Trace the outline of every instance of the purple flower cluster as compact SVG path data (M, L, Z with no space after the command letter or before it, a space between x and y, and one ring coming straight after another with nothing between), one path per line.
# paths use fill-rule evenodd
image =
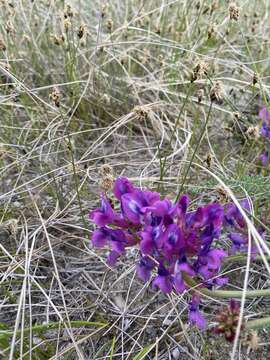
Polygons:
M265 138L268 142L270 139L270 115L267 108L265 107L264 107L260 110L259 115L259 116L262 121L262 123L260 131L261 136ZM262 166L267 166L270 164L269 153L269 143L268 143L265 148L265 149L261 155L259 157L259 161Z
M189 196L183 195L175 204L168 198L162 199L159 193L137 188L126 178L121 177L115 180L113 192L115 197L118 201L118 212L114 207L113 203L102 193L101 198L101 208L91 211L90 218L99 227L93 232L92 241L93 245L99 248L108 247L110 251L107 261L110 266L115 265L119 257L124 254L127 248L137 246L140 251L140 258L136 266L137 276L145 282L149 281L153 273L152 286L167 294L173 290L180 295L187 287L183 278L184 273L200 282L205 287L211 289L215 286L221 286L227 282L227 278L220 276L220 270L223 259L228 255L228 251L222 248L220 240L221 231L225 227L230 229L229 237L232 243L230 252L243 251L247 245L247 232L244 220L240 212L234 204L228 204L224 206L218 203L212 203L201 206L194 210L189 210ZM199 310L200 297L194 293L189 308L189 322L196 325L200 328L205 328L205 321L202 314ZM249 211L248 204L245 200L242 204Z

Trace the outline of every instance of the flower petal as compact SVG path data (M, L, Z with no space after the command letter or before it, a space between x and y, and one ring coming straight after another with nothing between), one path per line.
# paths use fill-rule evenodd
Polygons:
M113 190L115 197L119 200L121 200L122 195L126 194L127 193L132 193L135 189L133 185L127 178L123 177L118 177L115 181Z
M259 115L259 116L263 121L270 122L270 115L266 107L264 107L260 110Z
M109 237L105 229L100 228L102 229L95 230L92 235L92 242L95 247L99 248L103 248L107 243L109 239Z

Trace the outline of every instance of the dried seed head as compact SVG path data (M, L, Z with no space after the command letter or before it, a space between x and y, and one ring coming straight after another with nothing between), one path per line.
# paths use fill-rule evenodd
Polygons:
M17 219L9 219L0 225L3 229L7 231L14 237L15 237L18 232L18 226L19 220Z
M64 43L65 40L64 35L61 35L59 36L55 34L51 34L50 37L55 45L59 46Z
M234 119L238 121L241 119L241 113L237 112L233 112L232 114Z
M134 112L136 117L140 120L146 120L148 116L148 110L143 106L137 106L133 109L133 113Z
M2 69L0 68L0 83L4 83L10 85L8 86L12 86L13 80L13 78L9 75L10 69L10 65L6 63L0 62L0 66ZM2 151L2 147L0 143L0 155ZM5 70L7 71L4 71Z
M63 26L66 32L68 32L69 28L70 30L71 24L71 23L69 19L67 18L65 18L63 22Z
M108 7L108 3L106 3L102 5L101 10L101 17L103 18L107 15Z
M258 126L251 126L247 129L246 134L247 134L249 138L254 139L258 139L260 136L260 127Z
M114 181L113 170L113 168L108 164L103 164L99 169L99 174L101 175L101 179L99 184L102 191L106 192L112 189Z
M224 93L223 86L222 82L220 81L216 81L210 91L210 97L211 101L218 101L216 102L221 103L223 98Z
M52 93L49 95L52 100L54 103L56 107L60 107L60 101L61 95L59 91L56 87L54 87Z
M207 33L208 39L212 39L215 38L217 32L216 28L216 24L210 24L209 28L208 26L208 31Z
M72 163L70 164L66 167L67 173L73 173L75 172L76 174L81 172L82 170L79 164L77 163L74 164ZM70 150L70 144L68 140L66 139L65 138L67 146Z
M6 51L6 46L3 40L1 38L0 40L0 51Z
M258 82L258 76L255 72L253 75L253 80L252 81L253 85L256 85Z
M231 20L233 20L238 21L240 16L240 10L238 6L237 7L236 3L232 2L233 3L229 3L229 15Z
M199 80L203 78L204 75L207 75L208 65L207 63L203 61L199 61L195 66L193 70L191 81Z
M214 11L218 9L218 0L214 0L211 5L210 10L210 14L212 15Z
M7 34L12 35L16 33L16 31L12 24L10 20L8 21L7 22L5 28Z
M102 191L106 192L105 193L112 189L114 183L114 179L113 176L109 174L110 175L103 176L100 181L99 185Z
M161 67L163 67L165 65L164 58L164 57L161 53L158 57L159 65Z
M111 32L113 28L113 20L112 19L108 19L106 23L106 24L108 31L110 31Z
M79 39L82 39L85 34L86 30L86 25L84 24L82 24L77 31L77 35Z
M204 160L208 168L211 168L213 161L213 155L210 153L208 153L205 158L205 160Z
M255 351L258 350L259 346L260 339L257 332L258 331L252 330L250 334L248 334L246 342L246 344L250 349L251 350Z
M72 18L74 15L73 9L72 9L71 5L67 4L65 7L64 13L64 17L65 19Z
M121 65L125 65L127 62L127 58L128 57L125 56L121 57L120 61Z
M111 101L111 99L109 95L107 94L103 94L101 98L103 102L107 105L110 105Z
M99 172L102 177L110 175L113 175L113 168L108 164L104 164L100 167Z
M148 49L144 48L143 50L143 54L138 57L138 59L143 65L147 64L150 58L150 53Z
M197 92L197 95L198 103L201 103L202 100L204 95L204 90L203 89L199 89Z
M228 203L230 198L229 198L228 194L225 189L221 186L217 186L216 189L216 191L218 195L217 199L220 203L224 204Z

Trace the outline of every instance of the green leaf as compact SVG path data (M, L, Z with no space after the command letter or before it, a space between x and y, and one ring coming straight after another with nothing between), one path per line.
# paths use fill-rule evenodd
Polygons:
M144 359L145 356L154 348L156 344L154 343L152 344L151 344L143 348L133 359L134 360L140 360Z
M110 360L112 360L114 352L115 346L116 338L114 335L112 342L111 349Z

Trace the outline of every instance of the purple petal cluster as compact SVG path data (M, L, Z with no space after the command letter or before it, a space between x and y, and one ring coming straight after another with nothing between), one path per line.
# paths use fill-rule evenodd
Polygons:
M265 138L267 141L268 142L270 139L270 115L268 109L265 107L264 107L260 110L259 115L259 116L262 121L262 123L260 131L261 136ZM260 165L264 167L269 165L270 164L269 153L269 143L267 143L265 147L265 149L261 155L260 155L258 160L259 160Z
M259 114L259 118L260 117L262 121L262 125L260 133L261 133L261 135L268 139L270 139L270 116L267 108L265 107L264 107L260 110Z
M230 203L230 204L225 205L225 219L227 224L228 236L232 243L229 252L231 254L242 252L247 252L248 248L248 230L244 218L235 204ZM239 202L241 206L248 214L251 210L249 200L245 199ZM254 258L257 254L257 250L256 246L252 246L251 250L251 254ZM262 236L262 232L260 229L259 231Z
M247 245L247 231L243 217L235 205L231 204L224 206L218 203L211 203L190 209L190 201L188 195L183 195L175 204L168 198L161 198L159 193L141 189L134 186L127 178L120 177L115 180L113 192L117 201L113 203L103 193L101 197L101 207L90 212L90 218L97 225L97 229L93 232L92 239L93 245L99 248L109 248L109 253L107 261L110 266L115 265L119 257L125 254L127 248L135 246L139 249L140 257L136 265L137 276L144 282L152 280L152 287L160 290L164 293L169 293L173 291L181 295L187 288L182 274L187 274L190 278L194 278L209 289L215 286L221 286L227 282L227 278L220 276L221 261L229 254L221 245L220 237L222 229L225 227L230 229L229 237L232 243L232 248L230 252L242 251ZM199 298L195 293L189 306L189 318L191 324L195 324L200 328L205 328L205 321L202 314L199 310ZM248 203L244 200L242 206L249 210Z

